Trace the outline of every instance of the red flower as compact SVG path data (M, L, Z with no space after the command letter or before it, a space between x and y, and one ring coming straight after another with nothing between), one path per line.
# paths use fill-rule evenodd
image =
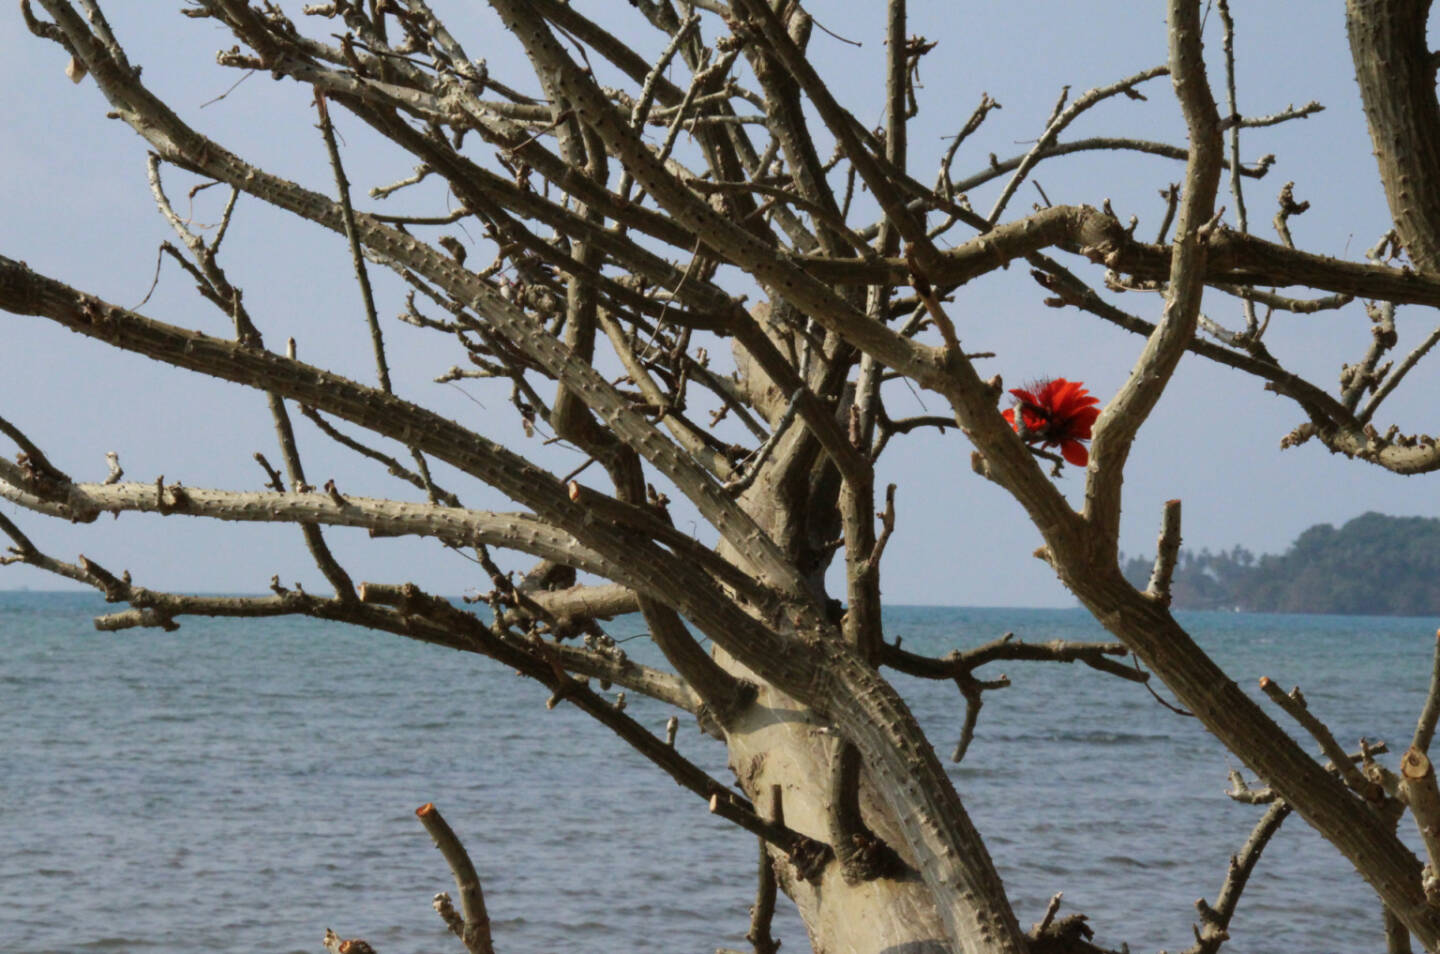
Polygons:
M1010 389L1010 393L1017 399L1016 406L1003 411L1003 417L1015 427L1015 407L1020 408L1026 432L1023 438L1030 443L1039 443L1046 448L1058 446L1065 460L1078 467L1088 464L1088 451L1082 442L1091 439L1093 425L1100 412L1098 398L1091 396L1081 383L1058 379L1041 379L1025 388Z

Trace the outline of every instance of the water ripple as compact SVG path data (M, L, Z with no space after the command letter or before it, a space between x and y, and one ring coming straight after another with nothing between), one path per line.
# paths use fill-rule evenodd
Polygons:
M742 945L753 891L754 845L573 709L544 710L545 693L486 661L307 621L188 623L182 631L97 638L88 622L97 600L0 593L0 789L0 947L7 954L102 950L189 954L199 936L216 953L313 951L327 925L387 950L447 949L452 941L429 905L434 892L454 889L448 869L411 813L425 801L440 805L478 863L500 950L695 951ZM1258 814L1225 798L1226 773L1236 763L1190 721L1163 711L1137 686L1076 667L1009 666L1015 686L987 696L975 742L962 764L948 768L1004 876L1022 924L1037 920L1054 891L1065 890L1062 913L1085 912L1105 947L1188 947L1195 897L1211 896ZM1196 636L1238 673L1268 671L1285 684L1303 683L1314 706L1348 737L1407 739L1425 687L1434 623L1365 620L1363 636L1332 621L1225 616L1202 619ZM1227 952L1379 948L1373 898L1334 850L1293 821L1272 844L1242 903ZM1096 637L1079 612L902 610L889 621L909 649L938 654L1015 630L1028 640ZM953 687L907 681L901 687L942 755L954 744L962 709ZM679 746L715 777L730 780L723 749L700 736L691 722ZM804 928L783 904L775 928L789 953L808 949ZM659 734L668 712L638 699L629 710ZM43 799L45 811L21 813L14 806Z

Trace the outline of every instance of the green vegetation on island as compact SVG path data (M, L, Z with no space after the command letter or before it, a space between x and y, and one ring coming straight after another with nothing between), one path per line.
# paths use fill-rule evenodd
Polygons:
M1181 551L1172 586L1173 606L1178 609L1236 610L1258 612L1387 615L1422 615L1440 612L1440 518L1393 517L1369 511L1338 528L1326 523L1305 530L1284 554L1258 556L1240 546L1220 553ZM1147 585L1152 566L1150 558L1134 557L1124 563L1125 576L1140 588Z

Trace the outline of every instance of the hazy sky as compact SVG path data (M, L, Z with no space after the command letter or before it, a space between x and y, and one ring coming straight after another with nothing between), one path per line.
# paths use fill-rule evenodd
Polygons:
M1432 477L1400 478L1310 445L1281 453L1278 441L1301 419L1294 408L1245 376L1189 356L1135 446L1127 479L1123 549L1150 553L1163 500L1184 500L1186 546L1278 552L1313 522L1342 522L1364 511L1440 516ZM138 305L152 284L159 242L175 239L145 186L145 144L107 111L92 81L70 84L59 48L29 36L13 4L0 17L4 133L0 140L0 252L126 307ZM256 490L264 478L251 456L257 449L278 462L264 400L255 392L176 371L74 336L41 319L0 314L0 413L37 439L58 464L81 480L103 478L105 451L117 450L129 478ZM1024 151L1040 132L1063 85L1075 95L1166 61L1162 5L1127 2L912 2L911 31L940 43L920 67L920 117L912 131L912 173L932 181L940 153L986 92L1003 104L955 160L960 173ZM1241 112L1257 116L1318 99L1327 111L1300 122L1245 133L1242 157L1278 156L1268 178L1245 181L1252 230L1270 239L1276 194L1288 179L1313 209L1291 224L1298 244L1310 250L1357 258L1389 227L1344 41L1343 4L1234 1ZM885 597L896 604L1068 605L1073 599L1032 554L1040 539L1013 500L971 472L968 443L953 431L896 442L882 462L881 481L897 481L899 522L882 569ZM182 18L170 4L133 0L104 5L147 83L187 120L243 156L322 192L333 188L307 90L256 74L218 101L240 75L214 65L214 52L234 42L209 21ZM242 199L221 259L273 347L297 337L301 357L370 383L374 375L344 240ZM81 552L153 589L262 591L273 573L325 590L293 527L235 526L135 515L74 528L0 504L43 549L68 560ZM980 367L1014 385L1042 376L1081 379L1105 401L1120 385L1143 342L1072 310L1050 310L1022 266L962 288L952 308L967 350L998 353ZM430 383L460 357L440 339L396 322L403 292L375 271L398 391L529 450L500 394ZM1139 235L1153 238L1163 205L1156 192L1182 175L1180 163L1094 152L1041 165L1035 176L1053 203L1112 203L1121 217L1140 216ZM857 48L816 30L810 49L841 99L869 124L882 120L883 5L817 0L808 6L824 26L863 45ZM415 582L452 594L480 585L473 565L428 543L368 540L361 533L330 531L337 551L356 579ZM1369 342L1367 316L1356 306L1310 317L1276 314L1268 343L1282 361L1327 387ZM1183 143L1183 130L1167 78L1143 86L1148 101L1113 100L1084 116L1063 138L1118 135ZM331 447L305 424L300 438L312 484L333 476L348 493L409 497L407 489ZM374 144L357 121L335 111L355 192L408 175L414 161ZM512 46L473 4L433 3L474 57L486 57L498 78L521 77ZM194 295L189 279L168 263L144 313L176 324L227 335L225 318ZM1423 364L1377 423L1434 432L1435 378ZM454 473L440 478L470 506L509 509L506 501ZM0 568L0 588L53 588L64 582L23 567ZM1432 316L1410 307L1400 311L1401 355L1429 331ZM446 206L443 191L422 188L386 206L430 215ZM192 198L195 222L213 224L224 196L215 188ZM1205 313L1224 324L1238 324L1237 303L1211 291ZM896 394L892 413L944 409L940 398ZM1153 321L1160 308L1154 295L1126 294L1117 303ZM171 170L166 181L173 201L188 211L191 179ZM1206 41L1219 90L1220 23L1212 12ZM615 28L631 17L628 4L589 4ZM536 452L559 473L579 459L551 448ZM1041 198L1027 183L1009 209L1019 217ZM988 210L997 186L972 192L975 206ZM1062 482L1076 496L1083 480L1071 471Z

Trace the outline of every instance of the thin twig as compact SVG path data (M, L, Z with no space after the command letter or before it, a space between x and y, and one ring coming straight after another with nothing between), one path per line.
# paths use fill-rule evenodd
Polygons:
M389 370L371 284L360 243L350 196L350 185L344 170L329 113L325 94L317 87L315 93L315 104L319 120L319 125L336 183L344 230L349 247L356 279L360 289L373 349L379 383L386 393L392 393Z
M1412 742L1412 748L1427 754L1434 735L1437 723L1440 719L1440 630L1437 630L1430 682L1425 702L1420 715Z
M1060 133L1083 112L1106 99L1122 93L1134 96L1134 86L1159 76L1167 75L1170 71L1168 66L1156 66L1133 75L1111 85L1090 90L1078 98L1066 108L1062 109L1063 99L1059 102L1045 130L1030 151L1020 162L1015 172L998 197L986 219L992 226L997 223L1006 206L1033 167L1039 160L1045 150L1053 144Z
M1257 823L1239 852L1230 858L1227 874L1213 906L1202 898L1195 903L1201 922L1195 930L1196 942L1185 954L1213 954L1229 938L1228 930L1243 891L1265 848L1291 812L1291 806L1282 800L1272 801Z
M24 458L25 469L36 476L63 484L71 483L71 480L65 473L54 466L40 448L24 434L21 430L4 418L0 416L0 432L11 439L20 449Z
M749 929L746 936L752 945L755 954L776 954L781 943L772 936L771 927L777 899L777 880L766 842L762 838L758 843L758 859L756 897L750 911L751 919ZM781 784L773 784L770 790L770 816L773 821L783 822L784 818Z
M373 448L367 446L342 432L311 407L301 405L302 414L333 440L361 455L384 465L390 474L409 483L422 491L432 492L440 503L450 507L462 506L456 496L438 487L420 475L407 469L396 459Z
M1149 596L1167 607L1171 602L1171 586L1173 574L1178 558L1181 541L1181 500L1173 499L1165 503L1156 556L1149 584L1146 591Z
M1271 678L1262 676L1259 681L1260 687L1265 694L1308 732L1319 744L1323 752L1349 787L1358 794L1368 799L1375 799L1379 794L1377 785L1364 777L1356 768L1350 757L1338 743L1326 725L1310 711L1303 695L1297 686L1287 694Z
M461 898L464 923L460 936L469 954L494 954L489 918L486 911L480 879L468 854L463 845L435 806L428 802L416 809L416 814L450 867Z
M1227 0L1218 0L1217 9L1223 25L1223 44L1228 112L1230 117L1239 117L1235 72L1234 43L1234 23ZM1237 230L1242 233L1248 232L1248 219L1243 192L1242 179L1238 172L1240 165L1240 122L1233 122L1229 129L1230 173L1230 189L1235 203ZM1257 336L1259 327L1253 301L1247 298L1242 300L1242 310L1245 320L1246 335L1252 338Z
M784 432L793 421L796 415L803 390L797 388L763 444L740 464L743 468L737 476L721 485L728 494L737 495L742 493L752 484L763 468L765 463L778 444Z

